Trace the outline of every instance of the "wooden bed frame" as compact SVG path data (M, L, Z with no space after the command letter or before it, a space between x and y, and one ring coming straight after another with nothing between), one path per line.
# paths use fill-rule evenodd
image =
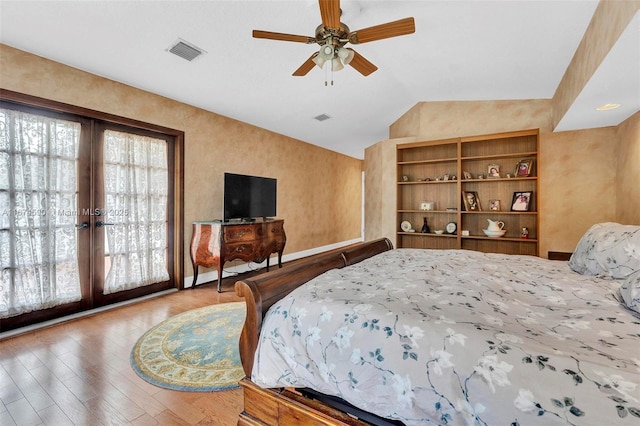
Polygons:
M362 243L344 250L313 256L292 266L283 268L235 283L235 291L238 296L244 297L246 305L246 319L241 333L239 345L241 360L246 377L239 382L244 391L244 410L239 414L238 425L347 425L358 426L371 424L325 402L307 396L298 391L289 388L267 389L261 388L250 381L251 373L263 319L269 308L296 288L323 273L329 270L354 264L365 259L393 248L392 242L384 238L368 242Z

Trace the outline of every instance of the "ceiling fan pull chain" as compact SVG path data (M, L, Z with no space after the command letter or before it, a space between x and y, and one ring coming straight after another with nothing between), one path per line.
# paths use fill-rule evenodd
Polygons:
M335 58L337 58L337 57L334 51L334 56L332 60L331 61L331 86L335 85L334 84L333 76L334 74L334 68Z
M323 66L323 68L325 76L325 82L324 80L325 87L328 86L328 67Z
M333 78L333 72L334 74L333 67L333 59L331 62L331 85L332 87L334 83Z

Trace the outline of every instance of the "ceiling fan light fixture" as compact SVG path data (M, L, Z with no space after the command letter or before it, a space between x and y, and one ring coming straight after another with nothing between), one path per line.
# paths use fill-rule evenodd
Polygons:
M326 62L325 59L322 58L320 54L317 54L312 60L319 68L323 68L324 63Z
M334 55L334 51L333 46L327 44L321 47L319 53L318 51L318 55L320 58L321 56L324 61L327 61L333 59Z
M343 69L344 67L343 63L341 61L338 57L334 57L336 58L332 59L332 71L338 71Z
M355 55L353 50L342 47L341 46L338 50L337 54L341 61L343 65L348 65L352 60L354 56Z

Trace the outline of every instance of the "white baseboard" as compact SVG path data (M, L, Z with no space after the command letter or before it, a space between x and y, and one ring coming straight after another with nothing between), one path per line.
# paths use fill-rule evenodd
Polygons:
M283 255L282 260L284 262L295 260L327 251L343 247L363 241L363 237L351 240L342 242L293 253ZM223 269L223 278L255 270L262 268L266 268L266 261L259 263L244 263ZM217 271L210 271L203 273L199 273L196 285L210 282L217 281L218 277ZM184 277L184 287L188 288L192 286L193 276ZM270 258L270 267L277 265L277 256Z

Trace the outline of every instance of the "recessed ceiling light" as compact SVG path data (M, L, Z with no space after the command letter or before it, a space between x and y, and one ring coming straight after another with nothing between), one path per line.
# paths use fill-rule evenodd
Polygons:
M615 109L620 107L622 105L618 103L607 103L596 108L596 110L601 111L605 111Z

